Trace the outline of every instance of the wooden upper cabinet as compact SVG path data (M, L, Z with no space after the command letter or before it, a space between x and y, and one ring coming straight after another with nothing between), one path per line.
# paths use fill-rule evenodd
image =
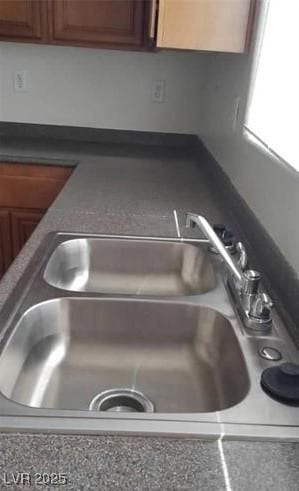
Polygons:
M0 0L0 39L7 40L18 40L40 42L46 39L46 4L38 0Z
M157 35L157 47L184 49L216 51L242 53L246 50L251 17L254 4L253 0L159 0L159 5Z
M21 41L78 46L142 50L151 47L243 53L247 48L255 0L0 0L0 40Z
M58 43L76 45L99 46L107 46L141 47L144 45L146 34L146 14L148 1L138 0L51 0L49 5L51 22L50 27L50 39L52 43Z

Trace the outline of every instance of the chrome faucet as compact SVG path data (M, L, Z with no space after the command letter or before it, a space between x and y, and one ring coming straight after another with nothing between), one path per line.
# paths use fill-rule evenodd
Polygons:
M235 264L233 260L216 234L208 222L204 217L191 213L187 213L186 226L188 228L194 227L196 225L200 228L210 243L222 257L224 261L226 266L237 283L242 284L242 274L238 267Z
M192 213L187 213L186 226L188 228L198 226L213 247L220 255L228 272L228 285L240 314L244 323L248 328L262 330L266 328L271 324L272 318L271 311L273 304L269 296L265 293L259 293L259 288L261 276L259 272L250 269L243 271L246 267L247 263L247 255L244 247L242 243L237 243L237 249L241 255L237 264L236 264L207 220L202 216Z
M239 254L238 265L242 271L246 270L248 260L246 250L244 246L241 242L238 242L236 245L236 251L240 253Z

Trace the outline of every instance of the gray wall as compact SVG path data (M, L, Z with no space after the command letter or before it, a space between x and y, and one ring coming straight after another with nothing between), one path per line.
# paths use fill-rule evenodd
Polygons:
M224 169L236 187L268 231L294 268L299 272L299 230L296 225L299 208L299 174L280 164L255 147L243 137L240 127L241 116L236 132L232 131L232 122L235 97L242 96L241 117L246 97L250 65L249 56L176 52L140 53L1 43L0 48L0 120L5 121L39 123L168 132L197 133ZM28 92L20 94L13 93L12 83L13 71L28 69ZM159 104L151 102L152 81L165 78L167 86L165 103Z
M0 44L1 101L1 121L38 123L147 131L192 133L197 126L200 114L199 102L202 71L202 57L197 53L175 52L143 53L120 51L7 43ZM13 73L20 70L28 70L28 91L24 93L14 93L13 88ZM166 80L165 103L154 103L151 99L152 85L154 80Z
M250 57L219 54L206 56L204 68L205 79L202 89L201 122L198 133L207 147L226 172L235 186L267 230L295 270L299 273L299 229L297 225L299 209L299 173L270 156L244 137L241 126L246 100L248 81L250 74ZM234 100L241 96L240 114L235 133L233 129Z

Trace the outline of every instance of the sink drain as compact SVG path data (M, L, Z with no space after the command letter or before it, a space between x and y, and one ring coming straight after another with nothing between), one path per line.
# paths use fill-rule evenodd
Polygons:
M130 389L111 389L113 390L108 390L96 395L92 400L89 406L89 410L94 411L119 412L154 412L154 406L150 399L140 392Z

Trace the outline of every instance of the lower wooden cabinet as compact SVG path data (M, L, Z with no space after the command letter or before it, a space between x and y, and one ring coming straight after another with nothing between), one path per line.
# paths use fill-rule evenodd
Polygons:
M29 238L36 227L42 218L46 210L39 211L37 210L12 210L11 213L12 240L13 257L17 256L20 251Z
M64 185L66 181L71 174L72 168L68 167L37 165L32 164L0 163L0 279L18 254L53 201Z
M0 278L1 278L13 260L18 254L27 241L44 214L46 210L7 209L0 209Z
M13 258L12 247L11 229L10 222L10 213L5 210L0 210L0 278L4 273L9 266Z

